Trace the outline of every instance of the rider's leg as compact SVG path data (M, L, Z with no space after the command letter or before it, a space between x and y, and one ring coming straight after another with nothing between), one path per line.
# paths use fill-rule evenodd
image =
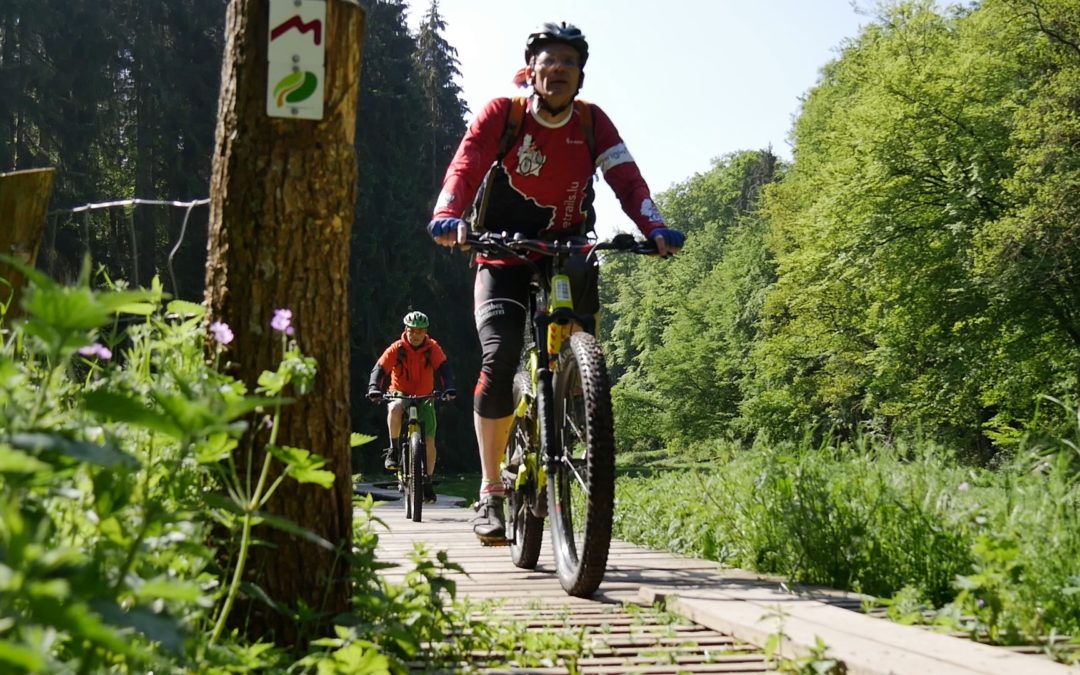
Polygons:
M500 475L500 465L508 440L513 417L513 381L521 356L532 271L526 266L513 266L498 268L482 265L478 268L474 290L474 305L475 319L482 352L481 370L474 393L474 420L483 474L476 517L472 521L474 532L485 544L505 541L504 487Z
M388 406L388 411L387 422L389 435L392 446L396 446L401 434L401 428L404 412L404 405L394 405L394 403L400 403L396 401Z
M419 405L418 412L419 421L424 433L426 454L426 472L429 477L433 474L436 461L436 447L437 419L434 404L428 400Z
M425 438L426 452L426 474L428 477L433 476L436 459L436 452L435 437L430 435Z
M488 418L474 412L474 422L480 454L482 473L482 482L480 492L481 498L486 494L502 494L504 490L502 485L500 464L507 445L514 417L511 415L499 418Z
M532 272L527 266L495 267L482 265L478 268L474 289L475 319L482 352L481 371L474 393L474 424L479 448L483 479L479 497L491 494L500 495L504 492L500 474L500 465L508 440L513 418L513 380L521 357L527 313L526 309Z
M389 438L389 443L384 460L384 468L393 472L399 470L401 453L400 440L401 427L404 413L404 402L400 400L391 400L388 405L387 423Z

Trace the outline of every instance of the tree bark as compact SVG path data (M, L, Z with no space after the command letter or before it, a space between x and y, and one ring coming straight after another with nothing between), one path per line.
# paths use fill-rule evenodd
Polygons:
M280 359L280 336L270 329L274 308L291 308L299 348L319 362L314 391L284 409L279 444L305 448L324 456L337 477L331 490L285 480L267 509L317 533L343 551L350 550L352 521L349 433L348 251L356 197L357 171L354 142L364 15L359 6L343 0L327 2L325 107L322 121L277 119L266 116L268 3L264 0L230 0L226 18L226 39L212 175L206 289L210 319L227 322L237 337L228 352L238 375L252 390L261 371L275 369ZM333 616L349 607L349 569L338 555L276 530L262 529L256 534L271 544L255 548L250 559L248 579L258 584L275 602L295 610L302 605L321 613L313 633L328 633ZM289 618L251 599L231 616L250 636L292 645L305 638ZM241 473L246 469L242 451L235 458ZM263 455L257 446L253 462L260 467Z
M55 169L47 168L4 173L0 173L0 254L8 255L33 269L39 251L47 210L51 195ZM0 261L0 303L9 304L7 318L13 318L22 315L20 303L21 294L25 281L22 272Z

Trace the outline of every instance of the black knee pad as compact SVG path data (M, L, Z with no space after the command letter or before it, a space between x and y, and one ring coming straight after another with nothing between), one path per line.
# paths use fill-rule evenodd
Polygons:
M503 299L493 299L476 308L477 329L481 345L482 355L481 371L474 392L474 409L482 418L501 418L513 414L513 378L520 361L524 341L525 309L520 303Z

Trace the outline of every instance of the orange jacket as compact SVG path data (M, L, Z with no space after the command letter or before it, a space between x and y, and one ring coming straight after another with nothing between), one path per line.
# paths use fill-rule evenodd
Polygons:
M386 391L388 378L388 386L390 390L400 392L407 395L422 396L432 393L435 389L436 374L438 375L443 392L454 387L446 355L435 339L428 337L417 347L412 347L404 332L400 339L391 344L383 353L372 370L368 390Z

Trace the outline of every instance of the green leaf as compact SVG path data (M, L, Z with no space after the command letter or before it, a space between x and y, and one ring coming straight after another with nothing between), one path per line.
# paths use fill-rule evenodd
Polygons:
M196 461L201 464L215 464L227 460L239 443L227 434L223 432L219 432L211 435L205 442L198 445L195 451Z
M167 314L184 317L202 317L205 313L205 309L202 305L188 301L179 300L175 300L168 303L166 307Z
M85 604L77 602L64 602L57 598L45 597L35 593L29 604L29 613L35 621L56 627L71 634L72 638L86 640L120 654L134 656L134 651L127 641L116 631L108 627Z
M197 602L204 597L202 590L197 584L189 582L183 582L161 576L144 582L135 589L136 596L141 600L166 600L184 602Z
M185 434L170 418L150 408L141 401L122 394L102 391L86 393L83 398L83 407L89 411L113 420L134 425L162 433L181 440Z
M181 654L183 649L183 635L182 626L178 620L168 615L157 613L145 607L135 607L126 611L110 600L95 600L90 603L91 608L107 623L117 627L134 629L156 643L160 644L172 654Z
M354 432L350 436L350 447L357 447L374 441L378 437Z
M29 672L44 672L46 664L45 658L40 654L25 646L4 640L0 640L0 663L5 663L15 668Z
M52 289L35 288L27 295L26 308L34 323L42 324L61 334L93 330L109 321L109 310L97 300L92 291L86 288L69 288L57 287Z
M39 460L25 452L13 449L7 445L0 444L0 474L29 474L52 470L52 466Z
M74 459L107 467L122 465L134 468L139 465L135 458L110 445L101 445L80 441L75 441L56 434L42 433L16 433L0 439L15 448L35 452L54 452Z
M276 395L280 394L289 381L288 377L276 371L263 371L260 375L257 382L258 386L263 390L272 395Z
M265 449L273 456L289 466L289 475L299 483L314 483L326 488L331 488L335 479L335 473L319 469L326 464L326 459L303 449L286 446L276 446L270 445Z
M108 311L116 313L126 313L144 315L153 313L156 309L159 295L149 290L134 290L130 291L119 291L98 294L98 300Z

